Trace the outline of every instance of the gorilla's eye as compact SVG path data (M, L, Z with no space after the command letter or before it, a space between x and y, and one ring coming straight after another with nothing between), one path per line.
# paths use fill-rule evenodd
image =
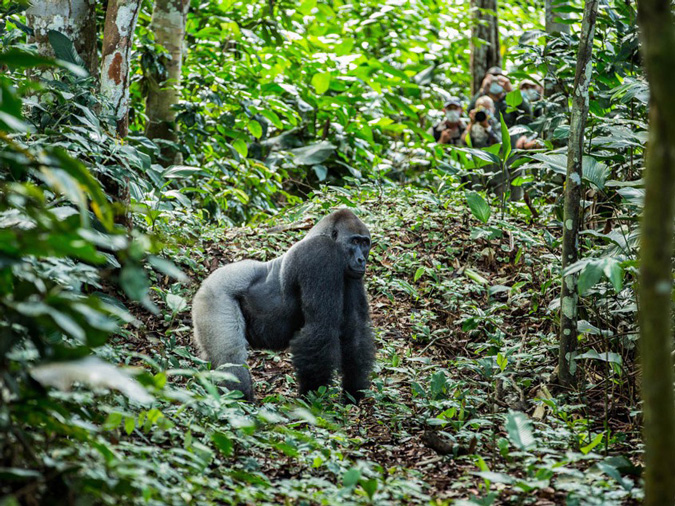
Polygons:
M338 236L338 231L335 229L333 229L331 233L331 236L333 240L336 240Z

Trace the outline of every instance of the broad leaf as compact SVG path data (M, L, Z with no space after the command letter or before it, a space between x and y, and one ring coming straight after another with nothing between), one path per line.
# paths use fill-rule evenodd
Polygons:
M71 64L79 66L83 68L85 67L85 63L78 54L74 46L74 43L65 35L55 30L49 30L48 33L49 42L52 47L57 58Z
M313 165L320 164L330 157L336 149L334 145L327 141L321 141L321 142L300 148L294 149L289 151L295 156L294 160L297 165Z
M472 191L466 191L465 195L468 205L473 215L483 223L487 223L491 215L491 211L489 206L482 196L476 192Z
M507 416L506 423L506 428L509 439L519 450L528 450L534 448L536 445L532 430L532 424L528 417L524 413L520 412L510 411Z
M325 93L329 89L331 80L331 73L318 73L313 76L311 82L317 94L321 95Z

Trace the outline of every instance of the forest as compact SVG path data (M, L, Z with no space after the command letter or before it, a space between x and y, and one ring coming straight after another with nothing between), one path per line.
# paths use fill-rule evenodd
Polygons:
M675 505L675 392L672 301L675 183L674 4L667 0L103 0L0 0L0 506L225 504L238 505Z

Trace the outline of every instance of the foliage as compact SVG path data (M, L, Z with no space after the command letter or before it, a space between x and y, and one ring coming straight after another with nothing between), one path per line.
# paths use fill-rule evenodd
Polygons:
M530 124L502 132L503 143L484 149L443 149L428 133L449 94L468 100L469 4L428 0L331 2L308 0L301 2L192 1L179 116L185 165L164 168L157 164L159 146L143 136L145 75L162 71L159 47L148 29L150 6L145 1L135 37L130 137L115 139L106 102L95 92L95 79L82 71L68 41L54 36L59 61L32 53L20 5L1 2L0 157L0 490L8 504L36 501L56 495L98 503L399 504L529 502L612 504L640 500L639 404L636 398L635 301L637 222L642 206L641 170L646 134L647 87L639 65L634 6L621 2L606 3L601 11L584 160L583 258L569 269L580 273L579 353L574 359L584 381L576 393L555 389L553 364L558 303L560 214L568 117L580 7L568 3L572 33L551 39L541 32L540 6L527 2L502 6L499 14L505 64L512 78L551 79L559 91L539 104L544 112ZM372 392L360 408L339 405L335 387L298 401L287 355L258 352L251 363L262 405L247 405L219 386L219 375L196 357L189 344L191 284L161 251L198 281L219 264L247 257L269 260L302 236L303 231L265 232L271 214L283 225L318 216L337 206L355 207L375 233L368 280L379 353ZM469 189L467 179L484 177L493 164L529 197L526 202L497 201L480 183ZM510 140L535 133L545 141L541 151L520 152ZM240 221L255 224L255 228L231 228Z

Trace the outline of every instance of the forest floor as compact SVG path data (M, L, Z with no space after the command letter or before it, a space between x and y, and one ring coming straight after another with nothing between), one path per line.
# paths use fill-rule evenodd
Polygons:
M339 407L334 390L313 405L347 441L338 458L355 462L366 461L380 465L384 475L408 477L420 483L420 495L405 500L366 494L376 503L413 503L425 496L432 501L460 500L472 504L636 504L641 494L635 477L639 436L633 382L624 380L620 389L606 377L603 364L590 363L584 370L587 381L582 392L565 392L554 384L557 353L555 333L557 252L549 246L550 234L546 226L528 221L526 209L516 206L504 220L493 215L485 225L471 215L463 198L416 189L370 189L348 195L329 193L292 212L273 229L234 228L211 231L192 248L178 247L174 256L195 281L183 296L188 301L201 279L221 265L245 258L270 260L302 237L314 221L301 221L307 214L319 217L338 204L350 204L371 229L373 240L367 283L378 352L372 391L359 407ZM296 386L288 353L256 351L251 354L250 365L259 404L252 410L294 401ZM176 317L161 319L139 311L144 328L132 341L134 350L151 356L166 344L167 333L173 336L171 346L191 350L189 313L186 308ZM257 453L258 469L271 480L301 479L313 470L294 453L268 455ZM158 292L171 290L168 280L159 279ZM595 335L586 335L592 346Z

